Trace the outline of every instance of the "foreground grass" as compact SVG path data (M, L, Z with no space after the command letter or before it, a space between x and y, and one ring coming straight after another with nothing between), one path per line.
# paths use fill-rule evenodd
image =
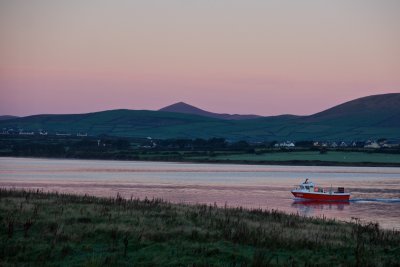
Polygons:
M344 223L322 218L308 218L295 215L289 215L276 211L248 210L240 208L220 208L213 205L194 205L172 204L157 199L147 200L112 198L102 198L30 191L21 191L0 189L0 266L35 266L39 265L72 266L299 266L400 266L400 232L381 230L377 224L363 224L357 220L353 223Z

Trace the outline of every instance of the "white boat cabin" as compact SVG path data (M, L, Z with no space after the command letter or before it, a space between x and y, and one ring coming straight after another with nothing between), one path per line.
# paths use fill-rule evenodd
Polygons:
M333 191L331 187L330 190L325 190L324 188L315 186L313 182L308 181L308 179L306 179L303 183L298 186L295 190L300 192L304 192L323 193L332 193ZM337 192L340 193L344 193L344 189L343 187L339 187Z
M306 184L302 184L300 185L300 189L304 189L309 191L313 191L314 187L314 184L313 183L310 183Z
M301 184L300 183L299 189L303 191L312 192L314 192L314 187L315 187L313 182L309 182L307 178L306 181Z

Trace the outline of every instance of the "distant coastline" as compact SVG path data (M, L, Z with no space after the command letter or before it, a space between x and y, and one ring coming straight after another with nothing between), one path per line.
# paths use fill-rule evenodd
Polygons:
M349 167L400 167L400 163L368 162L349 162L317 161L298 160L276 161L261 161L239 160L226 160L204 159L199 160L187 159L178 160L174 159L173 160L159 159L130 159L108 158L84 157L57 157L35 156L8 156L0 155L0 158L22 158L45 159L54 159L77 160L93 160L116 161L132 161L155 162L161 162L182 163L205 164L226 164L255 165L265 165L288 166L326 166Z

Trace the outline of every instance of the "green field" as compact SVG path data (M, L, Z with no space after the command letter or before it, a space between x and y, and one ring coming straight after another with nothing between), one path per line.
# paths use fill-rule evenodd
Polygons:
M400 266L400 232L381 230L377 224L360 222L346 223L320 218L308 218L297 215L289 215L276 211L248 210L240 208L220 208L213 205L194 205L172 204L157 199L147 200L112 198L99 198L87 196L77 196L33 191L29 192L0 189L0 219L2 223L0 234L0 266Z
M350 163L400 163L400 154L375 153L357 152L352 152L330 151L325 154L321 154L317 151L302 151L300 152L277 152L267 153L259 155L255 154L244 154L222 155L218 155L213 158L215 160L248 161L319 161L329 162Z

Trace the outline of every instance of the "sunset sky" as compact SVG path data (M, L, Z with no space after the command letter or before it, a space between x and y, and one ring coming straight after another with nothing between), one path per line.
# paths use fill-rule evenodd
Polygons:
M355 98L373 94L400 92L400 0L304 0L300 1L234 0L142 0L0 0L0 114L25 115L48 113L79 113L121 108L132 109L157 109L175 102L182 101L215 112L272 115L287 113L296 114L311 114Z

